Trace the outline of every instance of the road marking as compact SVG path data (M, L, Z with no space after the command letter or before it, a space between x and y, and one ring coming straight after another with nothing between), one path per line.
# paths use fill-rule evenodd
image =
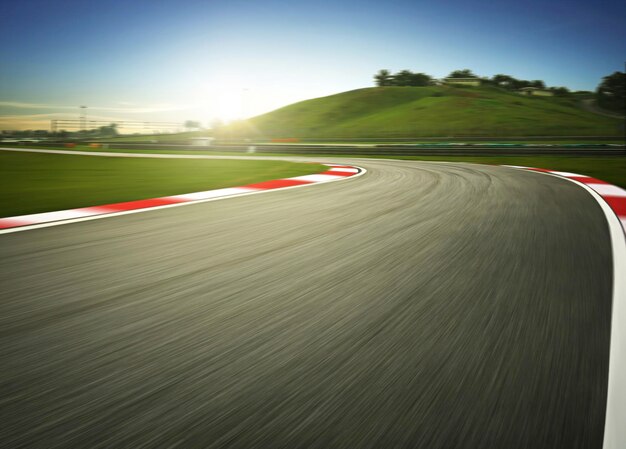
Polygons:
M353 168L339 167L334 167L330 169L329 172L337 172L354 173L358 173L358 169Z
M620 188L616 186L609 184L586 183L588 186L600 194L602 197L607 196L626 197L626 190Z
M617 449L624 448L626 444L626 391L626 333L622 327L626 322L626 191L620 188L583 175L517 166L504 166L513 168L529 170L565 179L578 185L590 193L603 210L608 223L613 255L613 288L608 387L603 449Z
M174 195L166 198L179 198L183 200L190 201L206 200L206 199L237 195L244 193L254 192L254 189L245 188L241 187L236 187L232 188L225 188L187 194Z
M567 177L569 177L582 176L574 173L557 171L551 171L551 173L556 174L560 176ZM520 168L526 168L524 167L517 167Z
M311 175L306 175L293 178L289 178L289 179L300 180L298 181L309 182L326 182L326 181L339 179L343 176L337 176L321 174L315 174Z

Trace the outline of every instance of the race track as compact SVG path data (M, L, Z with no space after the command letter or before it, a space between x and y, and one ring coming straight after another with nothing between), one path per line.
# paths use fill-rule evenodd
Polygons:
M585 190L564 179L501 167L401 161L359 161L369 172L354 180L1 235L0 367L1 407L0 447L21 448L448 448L601 448L607 387L612 282L611 246L606 220L599 205Z

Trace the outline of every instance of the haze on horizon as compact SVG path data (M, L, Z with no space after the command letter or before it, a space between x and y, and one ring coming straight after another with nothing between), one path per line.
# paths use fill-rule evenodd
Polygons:
M215 119L228 120L256 115L301 100L374 85L371 76L382 67L394 71L406 69L441 77L456 69L469 68L482 77L502 73L525 79L542 79L549 85L565 86L573 90L594 90L604 76L622 69L626 53L626 4L618 0L592 1L516 2L509 0L494 3L452 0L444 3L405 1L376 2L351 0L343 2L258 1L238 0L221 3L192 0L185 2L164 1L96 2L28 0L6 4L0 19L0 129L48 129L51 118L77 118L79 105L88 105L88 118L106 120L200 121L204 125Z

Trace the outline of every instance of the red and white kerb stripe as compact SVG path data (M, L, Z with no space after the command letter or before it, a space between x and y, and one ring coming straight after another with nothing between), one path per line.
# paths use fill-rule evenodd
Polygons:
M144 210L173 205L205 201L217 198L233 196L258 192L322 183L344 179L365 171L361 168L345 165L323 164L330 168L322 173L268 181L237 187L219 189L164 197L73 209L60 211L25 215L4 218L0 218L0 229L7 229L53 222L78 219L109 214L117 214L130 211Z
M580 174L529 167L506 165L506 167L521 169L552 174L570 179L584 184L599 194L603 199L611 208L619 218L625 233L626 231L626 190L608 183L604 181Z

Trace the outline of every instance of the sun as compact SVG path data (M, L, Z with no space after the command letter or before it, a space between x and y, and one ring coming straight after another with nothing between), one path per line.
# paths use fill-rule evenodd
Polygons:
M230 122L235 120L239 120L243 118L243 98L241 89L232 88L219 91L214 98L214 102L211 106L214 117L224 122Z
M189 102L196 105L196 110L200 112L204 119L209 121L218 120L225 124L235 121L248 118L259 110L259 105L256 96L256 91L245 83L240 83L235 80L230 80L227 82L217 82L211 83L196 91L197 96Z

